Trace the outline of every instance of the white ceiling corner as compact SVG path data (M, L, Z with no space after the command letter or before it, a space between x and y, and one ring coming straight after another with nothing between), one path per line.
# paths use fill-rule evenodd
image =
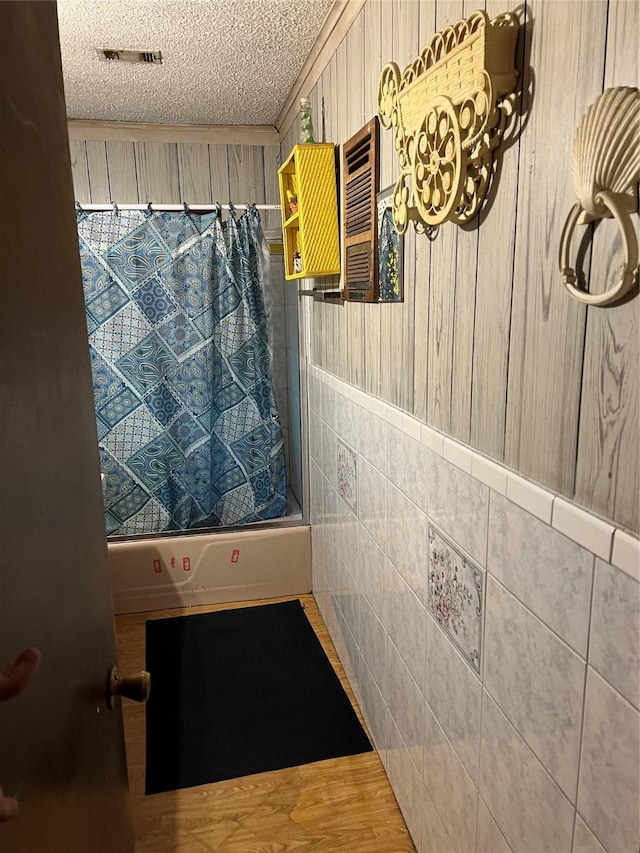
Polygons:
M74 119L204 125L273 125L334 0L57 0L68 118ZM100 61L95 49L108 48L162 50L162 66Z

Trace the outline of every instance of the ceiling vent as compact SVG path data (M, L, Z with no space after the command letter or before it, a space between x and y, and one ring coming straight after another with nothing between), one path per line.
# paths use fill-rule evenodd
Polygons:
M162 56L161 51L128 50L118 49L103 48L97 50L98 56L100 60L113 62L117 61L122 62L152 64L162 64Z

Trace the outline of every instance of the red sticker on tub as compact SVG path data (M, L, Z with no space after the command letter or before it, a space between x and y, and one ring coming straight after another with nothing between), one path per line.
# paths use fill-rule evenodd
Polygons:
M188 557L184 557L183 560L183 569L186 573L187 572L191 570L190 558Z
M235 548L232 552L231 561L233 563L237 563L239 558L240 551L236 549Z
M176 561L175 557L172 557L170 561L172 569L173 568L175 568L176 562Z
M162 569L161 560L157 559L153 561L154 574L155 573L161 573Z

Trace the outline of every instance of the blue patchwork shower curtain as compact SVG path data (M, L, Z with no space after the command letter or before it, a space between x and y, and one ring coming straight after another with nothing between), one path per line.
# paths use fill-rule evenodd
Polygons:
M86 212L79 210L77 215L105 503L106 529L111 536L249 523L286 514L286 481L282 434L273 392L265 286L268 279L268 256L257 210L252 206L238 219L233 211L223 223L219 208L207 215L142 211Z

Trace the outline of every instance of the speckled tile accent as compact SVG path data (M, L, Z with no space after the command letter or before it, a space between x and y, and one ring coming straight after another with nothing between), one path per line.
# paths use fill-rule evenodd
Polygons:
M337 442L337 489L338 493L344 500L353 512L357 513L357 458L356 454L353 450L338 439Z
M464 657L477 672L481 672L482 638L482 627L484 607L484 572L465 554L430 523L428 527L429 557L427 607L449 638L458 648Z

